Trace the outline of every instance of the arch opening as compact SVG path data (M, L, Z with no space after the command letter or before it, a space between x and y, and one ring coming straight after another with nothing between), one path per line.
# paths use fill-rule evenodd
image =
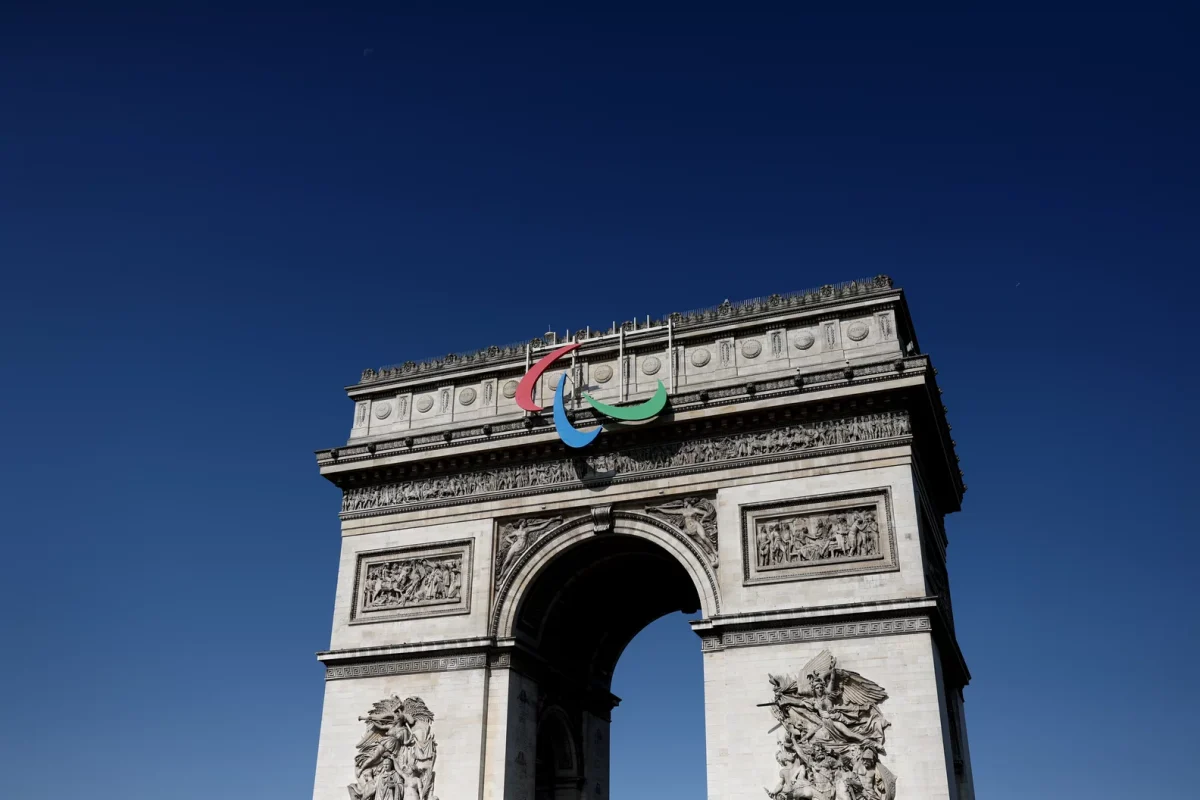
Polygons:
M620 700L610 692L617 662L631 641L653 621L677 612L693 614L703 607L695 579L678 555L646 537L620 533L584 536L559 550L536 570L521 592L513 617L512 633L519 643L537 655L538 722L536 747L535 796L538 800L608 797L611 713Z

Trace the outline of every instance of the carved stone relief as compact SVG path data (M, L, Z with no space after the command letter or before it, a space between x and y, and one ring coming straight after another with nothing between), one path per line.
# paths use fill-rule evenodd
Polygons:
M690 497L673 501L657 506L650 506L645 509L646 513L665 520L674 527L683 532L698 546L715 568L718 564L718 547L716 509L712 501L706 498Z
M808 350L814 345L816 340L814 334L806 330L798 333L795 338L795 346L801 350Z
M613 376L613 368L607 364L601 364L592 371L593 378L599 383L603 384L609 382Z
M469 610L470 558L472 543L469 539L442 545L401 548L359 554L355 582L355 599L351 621L357 623L464 612Z
M837 322L830 321L823 325L825 346L828 349L836 347L838 342L837 335Z
M702 367L708 364L711 358L710 352L705 348L698 348L692 352L690 359L692 365L696 367Z
M770 334L770 341L773 356L778 357L782 355L784 348L782 331L772 331Z
M554 528L562 524L563 517L554 517L546 519L524 518L503 523L499 527L497 537L498 545L494 564L495 568L494 586L498 586L524 553L537 541Z
M828 650L823 650L797 675L767 675L773 690L773 700L766 704L777 724L773 730L778 730L776 761L780 767L777 780L766 791L771 800L797 800L802 797L822 800L895 800L897 779L880 761L889 724L878 707L889 698L881 686L855 672L840 668L836 659Z
M438 394L440 400L439 413L445 413L450 410L453 388L451 387L441 387Z
M874 505L867 507L842 509L833 513L793 514L757 518L755 525L755 549L757 566L760 570L848 560L880 555L879 528Z
M360 427L366 424L368 415L369 401L360 401L356 403L355 418L354 427Z
M408 397L402 397L397 399L397 412L398 418L403 419L407 416L408 402Z
M367 733L358 744L354 760L355 782L347 787L352 800L438 800L434 792L437 745L433 730L434 715L420 697L400 698L394 695L375 703L366 716L358 719L366 724Z
M493 389L494 385L492 381L489 380L484 383L482 387L482 392L483 396L482 403L486 406L491 404L493 397Z
M760 342L756 340L748 340L742 344L741 352L744 357L751 359L755 358L762 353L762 346Z
M416 409L421 413L428 413L433 407L434 401L431 395L421 395L416 402Z
M464 406L469 406L474 403L477 397L477 391L473 388L464 388L459 394L459 403Z
M733 344L732 340L721 340L718 345L720 358L720 367L725 368L731 366L732 362L733 348Z
M796 500L742 506L744 577L748 584L824 577L863 571L877 571L896 568L895 549L888 496L885 490L872 490Z
M386 401L382 401L374 405L374 416L380 420L386 419L392 413L392 407L390 402Z
M505 398L510 399L514 398L518 387L518 382L514 380L509 380L502 386L502 393Z
M661 368L661 360L655 356L648 356L642 360L642 372L647 375L652 375L657 373Z
M847 336L852 340L856 342L861 341L867 337L870 329L868 325L861 321L857 321L849 325L847 332Z
M531 489L543 491L579 485L580 480L615 480L744 459L768 457L908 435L910 431L908 414L902 410L847 418L796 424L756 432L690 439L677 443L649 445L621 451L517 465L345 489L343 496L342 513L408 506Z

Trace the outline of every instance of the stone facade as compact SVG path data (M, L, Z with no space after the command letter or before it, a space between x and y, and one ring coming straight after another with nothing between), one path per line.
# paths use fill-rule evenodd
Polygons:
M961 692L970 678L954 637L942 518L958 509L964 489L930 360L918 350L902 293L882 278L563 336L367 372L349 392L355 402L349 442L316 454L322 474L343 489L341 559L330 649L319 654L328 672L313 800L371 797L376 800L607 798L610 720L616 700L606 689L621 649L651 619L674 610L700 611L694 626L703 655L709 796L772 798L974 798ZM542 415L515 407L516 383L528 364L569 339L581 343L574 359L546 372L535 392L546 401L563 372L569 377L564 399L579 426L590 422L581 391L609 404L645 399L661 381L670 388L670 411L651 423L614 427L583 451L566 450Z

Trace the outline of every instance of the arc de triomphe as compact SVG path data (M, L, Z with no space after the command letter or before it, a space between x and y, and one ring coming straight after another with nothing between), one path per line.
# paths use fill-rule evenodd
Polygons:
M931 361L919 348L903 294L884 277L560 336L551 333L527 343L366 372L349 390L355 412L348 444L316 453L321 474L342 489L342 546L330 650L318 654L328 670L313 800L608 799L611 675L624 646L649 622L672 611L700 612L692 624L703 659L709 797L848 800L974 798L961 694L970 677L956 641L946 569L944 515L958 510L965 490ZM586 447L568 447L556 426L574 430L604 430ZM645 421L617 421L610 415L650 409L666 395L670 402ZM543 358L578 342L537 376Z

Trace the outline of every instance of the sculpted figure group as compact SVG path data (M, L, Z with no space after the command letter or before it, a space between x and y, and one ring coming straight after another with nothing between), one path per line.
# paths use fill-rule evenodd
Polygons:
M407 559L368 565L364 588L363 609L373 611L408 607L443 601L454 601L460 599L462 588L462 557L457 555L447 557Z
M403 700L396 695L375 703L369 714L359 719L367 724L367 732L357 746L358 753L355 757L355 782L347 787L351 800L437 800L433 793L437 747L432 728L434 715L419 697L410 697Z
M755 540L758 568L799 565L857 557L872 556L880 554L879 527L875 509L858 509L830 514L801 515L761 520L756 525Z
M343 496L342 512L353 512L539 487L578 483L580 479L593 480L749 458L905 435L909 433L909 418L904 411L891 411L848 418L796 424L756 432L692 439L670 444L657 444L572 459L560 459L348 489Z
M896 778L878 759L884 752L885 732L889 724L879 712L878 705L888 698L882 687L854 672L837 667L837 661L826 649L806 665L802 676L769 675L775 698L768 704L780 730L776 759L780 767L778 780L765 791L772 800L895 800Z

